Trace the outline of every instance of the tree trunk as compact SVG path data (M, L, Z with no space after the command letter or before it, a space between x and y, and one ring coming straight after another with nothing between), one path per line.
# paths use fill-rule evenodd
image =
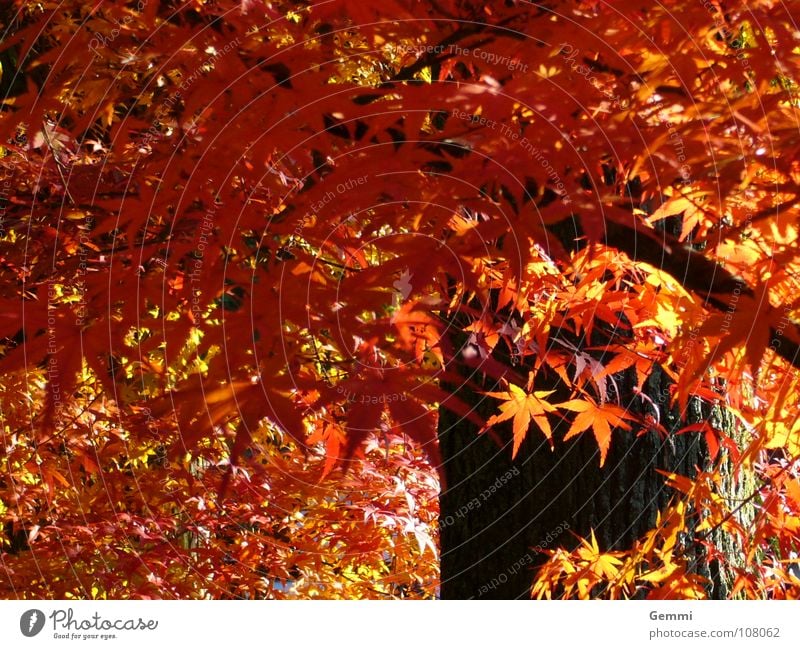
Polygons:
M598 445L589 431L565 443L561 441L566 431L564 424L554 427L554 451L536 426L532 426L515 460L511 461L511 436L507 421L494 429L508 442L502 449L487 434L479 435L475 425L442 408L439 423L439 437L447 488L440 497L441 599L528 599L535 572L548 557L541 551L561 546L571 549L577 544L573 533L588 538L593 529L602 550L628 549L633 541L655 525L656 513L666 505L674 492L666 486L657 468L691 476L708 461L708 450L699 434L671 435L664 440L657 432L615 430L604 467L600 469ZM653 403L632 391L636 380L632 372L615 375L621 406L632 412L656 414L669 432L715 415L710 408L695 398L689 404L687 421L681 422L676 411L668 409L668 378L656 367L645 384L644 392ZM700 544L688 548L698 562L695 571L711 579L710 597L721 598L727 594L724 576L706 561ZM449 387L485 418L496 412L498 400L480 395L464 383ZM501 390L493 381L484 379L483 390ZM568 396L563 387L551 399L565 400ZM461 366L460 375L475 378L475 373ZM554 383L536 389L554 389Z

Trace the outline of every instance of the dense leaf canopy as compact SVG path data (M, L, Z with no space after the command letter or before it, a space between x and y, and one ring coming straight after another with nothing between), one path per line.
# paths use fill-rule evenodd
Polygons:
M751 598L800 596L792 561L800 550L800 340L799 101L800 5L795 0L634 2L457 0L210 1L16 2L1 11L0 80L0 406L0 594L5 597L433 597L437 589L439 464L435 426L440 408L474 420L512 454L532 434L551 444L584 434L596 438L599 467L620 429L680 436L658 420L656 402L682 408L698 397L735 420L736 440L711 420L699 425L715 462L694 476L665 475L676 495L651 533L625 552L600 548L595 538L564 541L535 579L534 596L703 597L702 579L680 552L681 534L699 535L734 574L733 594ZM445 387L456 357L497 381L494 416L484 420ZM745 522L720 485L744 471L754 475L755 518ZM647 415L633 414L619 399L616 380L633 371ZM649 396L642 387L655 366L671 378L669 393ZM722 556L711 539L720 529L738 542L740 557ZM570 393L566 401L538 386L541 376L557 377Z

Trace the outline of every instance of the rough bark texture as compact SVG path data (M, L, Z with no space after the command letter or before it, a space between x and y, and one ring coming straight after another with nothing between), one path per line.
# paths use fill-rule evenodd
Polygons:
M587 538L593 529L602 549L624 549L655 524L656 513L666 505L673 492L664 485L664 477L656 472L657 468L691 476L709 460L703 439L696 434L672 435L663 440L656 432L615 431L604 468L599 467L598 445L589 432L565 443L561 441L566 430L565 424L554 428L555 447L553 451L541 433L532 427L515 460L511 460L510 430L502 425L495 429L507 443L502 449L486 434L479 436L475 425L444 410L440 412L439 437L448 488L441 494L441 598L446 599L505 599L528 598L534 573L547 557L539 550L575 545L574 533ZM687 421L681 422L676 412L668 409L668 382L663 372L656 368L645 385L645 393L659 409L660 421L670 432L713 415L698 399L690 402ZM655 412L652 404L633 392L634 378L631 373L616 376L621 405L634 412ZM486 417L496 412L498 402L464 385L448 386ZM696 555L698 571L712 579L711 597L725 597L725 577L705 561L700 545L687 549ZM483 390L498 389L492 380L483 384ZM462 366L463 376L476 375ZM566 393L551 398L567 398Z

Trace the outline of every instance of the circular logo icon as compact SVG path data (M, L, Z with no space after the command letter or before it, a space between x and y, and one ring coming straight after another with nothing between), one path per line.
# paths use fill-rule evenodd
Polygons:
M41 610L35 609L31 609L24 612L20 619L20 629L23 635L27 637L32 637L40 633L44 626L45 622L45 615Z

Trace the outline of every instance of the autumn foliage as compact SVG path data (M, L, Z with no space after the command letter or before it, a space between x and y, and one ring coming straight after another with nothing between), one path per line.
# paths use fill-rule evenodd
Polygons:
M675 495L650 532L629 548L601 548L595 538L562 537L532 581L533 597L707 597L705 579L682 550L689 536L726 567L733 597L800 598L800 323L800 131L798 2L686 0L665 3L469 0L296 2L249 0L16 2L0 12L0 290L0 595L9 598L435 598L438 578L438 494L443 485L436 419L443 409L475 423L514 456L527 436L541 436L549 445L591 435L601 467L620 430L668 437L700 433L711 461L691 475L663 475ZM453 392L456 360L481 377L496 414L486 418ZM695 399L714 409L714 418L671 429L657 416L662 405L684 412ZM642 408L633 411L620 397L619 377L632 374ZM649 394L645 383L655 367L670 379L668 394ZM737 502L728 493L746 477L749 492Z

